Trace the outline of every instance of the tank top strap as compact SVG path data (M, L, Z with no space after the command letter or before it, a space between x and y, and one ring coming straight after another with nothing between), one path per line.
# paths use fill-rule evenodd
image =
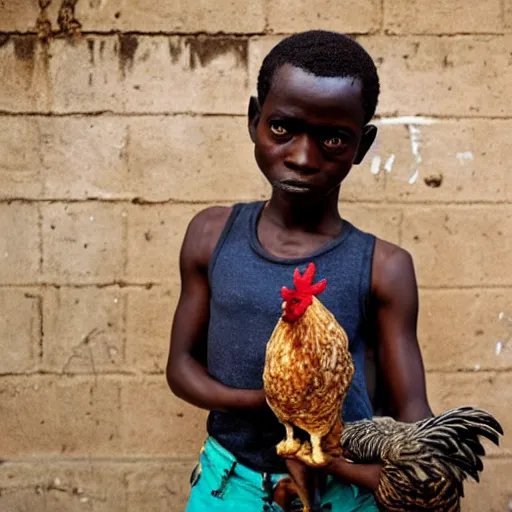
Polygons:
M221 252L224 245L235 225L238 224L235 229L246 229L245 224L250 217L252 210L258 203L237 203L232 206L230 214L222 230L209 262L208 269L208 276L210 283L212 279L212 273L219 255ZM240 226L239 224L244 224L244 226Z

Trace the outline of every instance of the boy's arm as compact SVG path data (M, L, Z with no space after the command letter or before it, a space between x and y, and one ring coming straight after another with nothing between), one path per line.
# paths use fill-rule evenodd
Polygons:
M372 273L372 293L375 305L375 318L378 341L379 367L385 383L386 389L395 419L408 422L414 422L433 415L426 395L425 373L417 336L418 300L418 291L413 262L408 252L392 244L377 239L374 253Z
M219 410L226 411L236 409L259 408L265 405L264 390L245 390L230 388L209 377L206 367L197 360L206 358L206 340L209 317L209 303L210 295L208 279L208 266L212 253L229 213L229 208L211 208L199 213L191 222L187 230L180 255L181 292L174 318L171 334L171 340L166 375L169 386L176 396L196 406L209 410Z

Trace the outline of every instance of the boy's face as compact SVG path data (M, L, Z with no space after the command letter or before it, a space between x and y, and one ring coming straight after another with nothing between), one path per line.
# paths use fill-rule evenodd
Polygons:
M250 113L250 133L255 146L255 156L260 169L275 189L306 199L321 199L337 188L347 175L354 163L358 163L372 144L377 130L370 126L364 127L364 114L360 81L352 78L318 77L292 65L283 65L274 75L271 88L261 108Z

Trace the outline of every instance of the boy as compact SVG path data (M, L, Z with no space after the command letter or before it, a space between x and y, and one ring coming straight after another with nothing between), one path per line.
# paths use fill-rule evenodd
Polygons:
M263 61L258 80L258 99L252 98L249 107L249 129L258 166L273 187L269 201L206 209L198 214L189 225L182 248L180 262L182 289L172 328L167 380L175 395L210 412L207 427L209 437L201 454L200 471L195 472L187 511L261 511L280 510L273 500L273 487L286 472L286 463L276 455L275 445L284 438L284 430L266 404L261 386L266 344L281 313L280 287L291 285L293 271L315 261L318 279L327 278L329 284L321 299L347 332L356 370L343 410L343 420L349 422L373 416L364 377L364 354L373 336L377 336L379 369L385 384L387 399L397 420L416 421L431 415L426 396L424 371L416 334L418 299L413 263L408 253L396 246L361 231L342 218L337 210L340 186L354 164L359 164L375 139L377 129L369 123L375 111L379 92L379 82L374 62L361 46L344 35L322 31L312 31L288 37L276 46ZM371 492L378 485L380 465L353 465L340 458L325 468L331 474L322 501L332 512L377 511Z

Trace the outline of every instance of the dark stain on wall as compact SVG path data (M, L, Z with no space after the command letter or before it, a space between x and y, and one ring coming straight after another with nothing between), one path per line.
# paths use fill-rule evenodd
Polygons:
M36 45L36 35L30 35L26 36L13 36L14 48L14 53L16 58L23 61L32 61L34 57Z
M228 37L210 37L200 36L198 37L190 37L185 40L190 49L190 65L191 69L196 69L199 65L202 67L206 66L217 57L231 52L236 57L237 67L246 67L248 59L248 39Z
M136 36L131 34L119 34L119 61L121 72L123 77L126 76L126 68L132 68L135 55L138 45L138 41Z
M177 62L182 53L182 39L179 37L174 36L170 36L168 39L170 56L173 64Z
M75 18L75 14L74 12L76 4L79 0L63 0L60 8L58 14L57 22L60 28L59 33L71 37L80 35L81 23Z
M443 177L442 173L437 175L431 175L427 177L424 178L424 183L428 186L432 188L437 188L441 186L443 182Z
M46 45L53 35L53 31L51 22L48 18L47 10L50 5L52 0L39 0L39 5L40 11L35 24L38 34L38 39Z
M89 61L91 65L94 65L94 49L95 43L93 39L87 39L87 44L89 52Z
M0 34L0 47L1 47L7 44L10 39L10 36L6 34Z

